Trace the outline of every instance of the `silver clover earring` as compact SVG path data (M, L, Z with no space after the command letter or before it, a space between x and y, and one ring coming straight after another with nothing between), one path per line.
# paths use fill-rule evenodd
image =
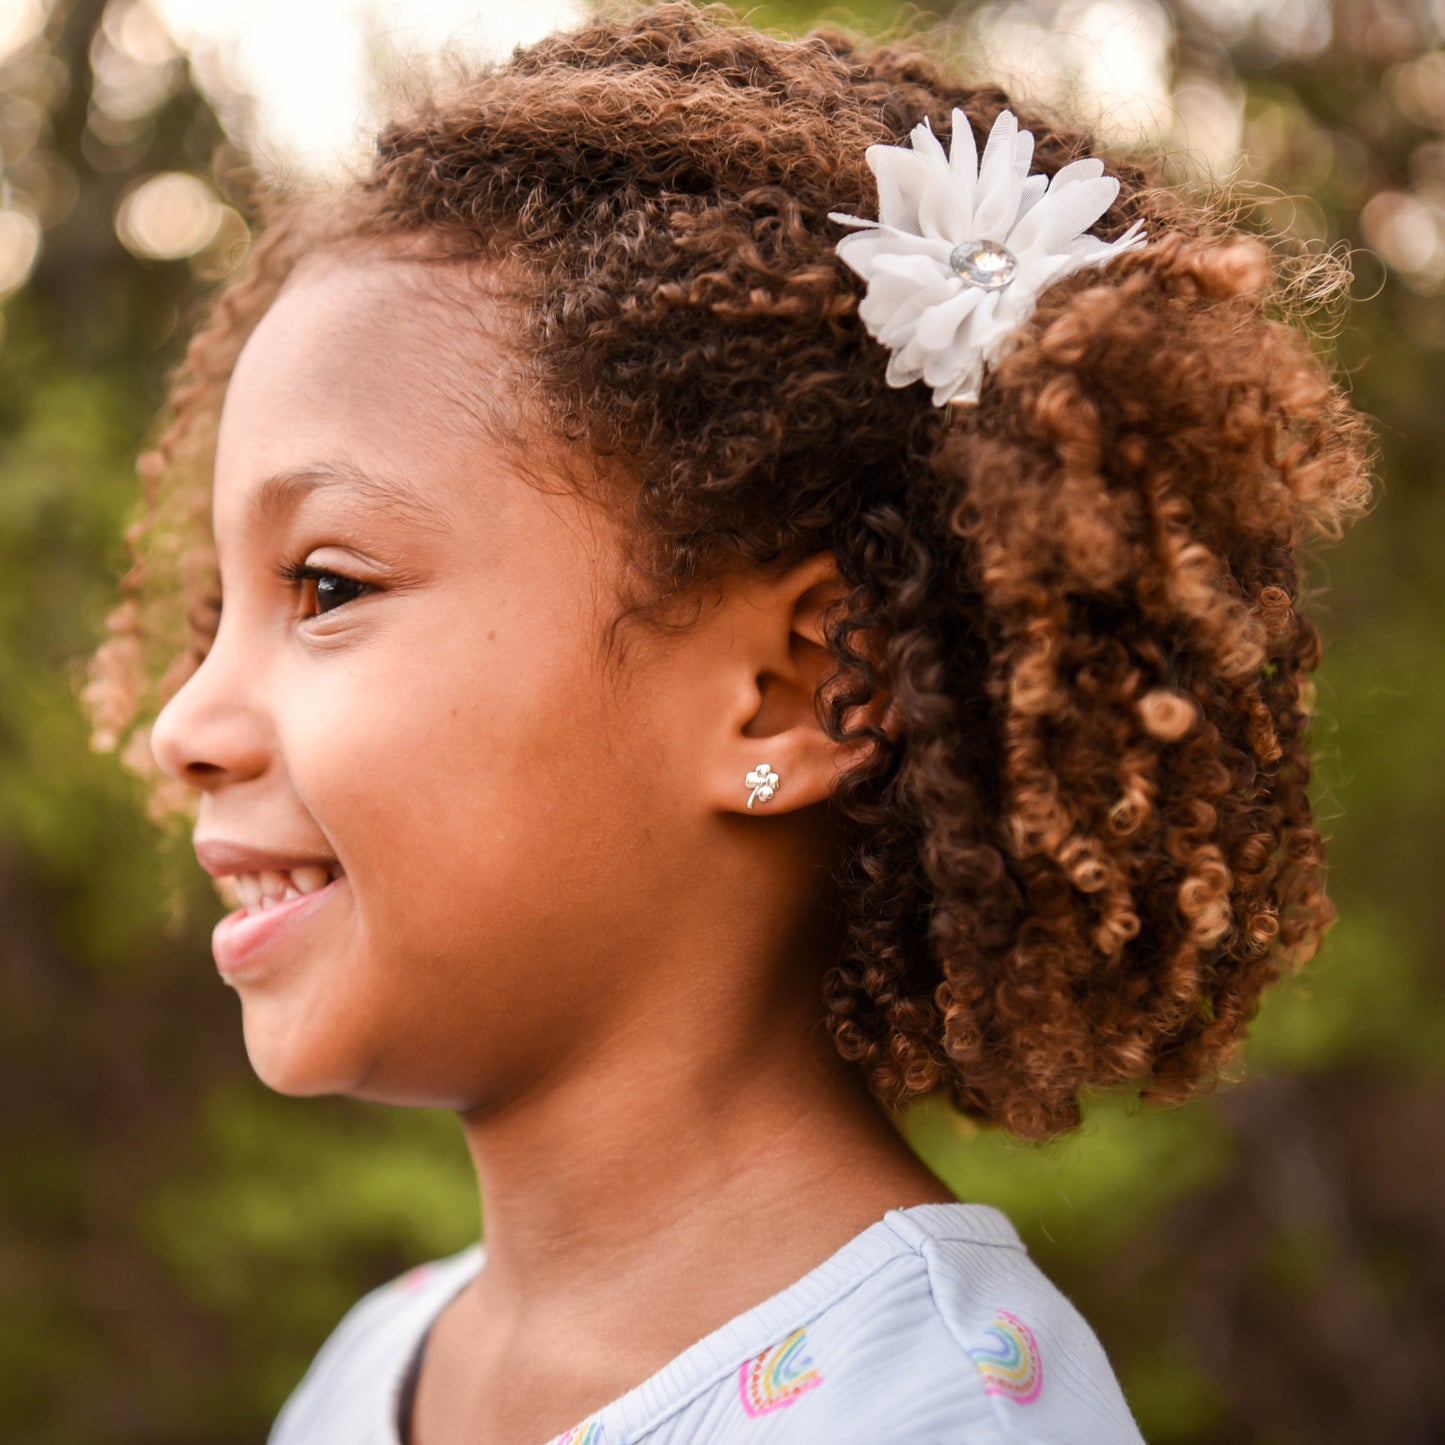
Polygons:
M769 764L761 763L746 775L744 785L752 790L747 802L747 807L752 810L755 800L765 802L772 798L780 785L779 775L771 769Z

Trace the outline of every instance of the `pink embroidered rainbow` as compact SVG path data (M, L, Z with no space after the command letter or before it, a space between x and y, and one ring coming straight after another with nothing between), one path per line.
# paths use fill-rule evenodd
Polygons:
M596 1418L591 1418L554 1439L549 1445L600 1445L602 1437L602 1425Z
M983 1379L986 1393L1006 1396L1021 1404L1032 1402L1040 1393L1043 1381L1042 1360L1036 1340L1030 1328L1011 1311L997 1310L986 1332L992 1342L970 1348L968 1352Z
M823 1378L808 1355L805 1329L800 1327L780 1342L745 1362L740 1368L739 1383L742 1406L749 1417L755 1417L792 1404L803 1394L821 1384Z

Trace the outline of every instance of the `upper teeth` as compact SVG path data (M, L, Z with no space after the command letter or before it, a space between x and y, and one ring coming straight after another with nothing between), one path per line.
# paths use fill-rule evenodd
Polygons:
M283 871L271 870L233 875L232 879L237 897L247 910L262 909L312 893L326 886L340 871L320 865L305 865Z

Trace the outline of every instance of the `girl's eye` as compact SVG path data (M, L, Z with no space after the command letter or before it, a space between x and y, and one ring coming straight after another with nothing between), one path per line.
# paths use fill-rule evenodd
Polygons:
M328 612L364 594L369 589L365 583L337 574L323 572L316 576L314 583L314 605L316 614Z
M286 577L300 589L302 618L318 616L334 610L375 590L371 584L322 568L303 564L286 568Z

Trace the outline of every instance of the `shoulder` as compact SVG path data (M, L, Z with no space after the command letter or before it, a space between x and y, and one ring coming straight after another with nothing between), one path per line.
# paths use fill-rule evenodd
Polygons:
M1104 1350L1083 1316L1033 1262L1007 1217L987 1205L922 1205L889 1213L884 1221L895 1245L886 1262L810 1326L815 1359L830 1353L838 1386L834 1403L853 1423L881 1406L892 1415L889 1438L915 1445L1142 1445L1142 1439Z
M349 1309L322 1346L276 1420L268 1440L269 1445L395 1445L394 1419L397 1399L408 1364L435 1317L480 1267L482 1250L476 1245L453 1256L417 1267L368 1293Z

